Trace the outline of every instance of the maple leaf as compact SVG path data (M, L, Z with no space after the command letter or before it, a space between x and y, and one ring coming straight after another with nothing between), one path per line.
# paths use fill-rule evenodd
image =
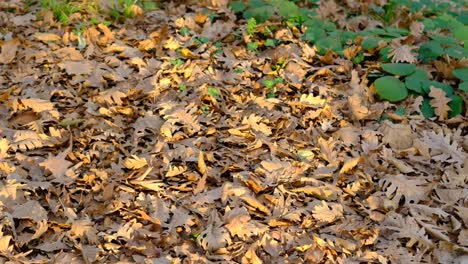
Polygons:
M451 99L447 97L445 91L441 89L430 86L430 91L429 96L434 98L430 100L431 107L432 105L436 114L441 120L443 120L447 119L448 115L448 113L451 109L449 105L448 104L451 100Z

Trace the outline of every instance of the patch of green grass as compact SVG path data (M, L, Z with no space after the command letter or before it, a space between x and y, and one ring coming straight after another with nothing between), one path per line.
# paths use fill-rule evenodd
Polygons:
M143 0L114 0L112 6L112 10L111 8L110 14L114 19L119 20L123 18L132 18L142 13L154 10L158 8L157 4L153 1Z
M41 7L51 10L57 20L65 24L69 22L69 17L73 14L78 12L82 10L82 9L78 4L73 2L69 0L42 0L40 3Z

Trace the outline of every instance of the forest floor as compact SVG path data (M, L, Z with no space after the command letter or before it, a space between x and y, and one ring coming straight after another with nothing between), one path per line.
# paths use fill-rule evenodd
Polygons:
M120 6L105 5L113 1L84 1L76 8L66 1L30 1L8 0L0 2L0 263L454 263L468 263L468 123L466 105L468 101L467 6L431 7L398 6L395 1L295 1L195 1L164 2L157 8L148 1L118 1Z

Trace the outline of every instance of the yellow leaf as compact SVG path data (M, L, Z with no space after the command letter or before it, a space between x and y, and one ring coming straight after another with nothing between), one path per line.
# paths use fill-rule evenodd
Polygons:
M303 103L313 106L322 106L325 104L326 100L321 98L320 96L315 96L312 94L307 94L309 95L303 94L302 94L300 98L300 102Z
M355 157L357 158L352 158L345 161L342 168L341 167L340 173L346 173L350 171L361 161L361 157Z
M183 173L187 170L187 167L182 165L183 166L170 166L169 171L167 172L165 176L168 177L173 177L179 175Z
M139 169L147 165L147 162L145 158L141 158L135 155L133 155L130 157L125 159L123 163L123 166L129 169Z
M55 34L51 33L44 33L38 32L34 34L34 37L38 40L46 43L49 42L53 41L57 41L61 40L61 37Z
M203 156L203 152L201 151L199 152L198 161L198 169L201 174L205 175L207 171L206 163L205 162Z

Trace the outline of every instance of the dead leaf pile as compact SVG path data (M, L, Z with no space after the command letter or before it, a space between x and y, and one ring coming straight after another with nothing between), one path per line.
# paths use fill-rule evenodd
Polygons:
M246 49L242 38L237 38L233 33L246 27L219 1L218 5L211 6L217 19L203 17L204 6L168 3L164 10L156 10L122 25L90 25L80 37L66 27L47 26L19 10L16 18L4 11L1 35L10 32L13 38L0 42L0 199L1 211L0 258L2 262L37 263L258 263L458 263L468 252L468 209L466 200L468 176L468 123L465 117L447 121L448 98L439 94L440 89L430 89L437 120L422 119L418 112L383 122L381 114L395 111L396 106L387 102L374 102L366 76L372 69L354 69L351 62L332 55L320 56L285 25L278 25L276 31L283 44L254 53ZM413 61L410 46L394 46L391 55L394 61ZM330 6L322 5L321 16L336 17L340 7L328 0ZM270 90L263 83L280 76L284 81ZM283 69L272 69L280 57L284 64Z

